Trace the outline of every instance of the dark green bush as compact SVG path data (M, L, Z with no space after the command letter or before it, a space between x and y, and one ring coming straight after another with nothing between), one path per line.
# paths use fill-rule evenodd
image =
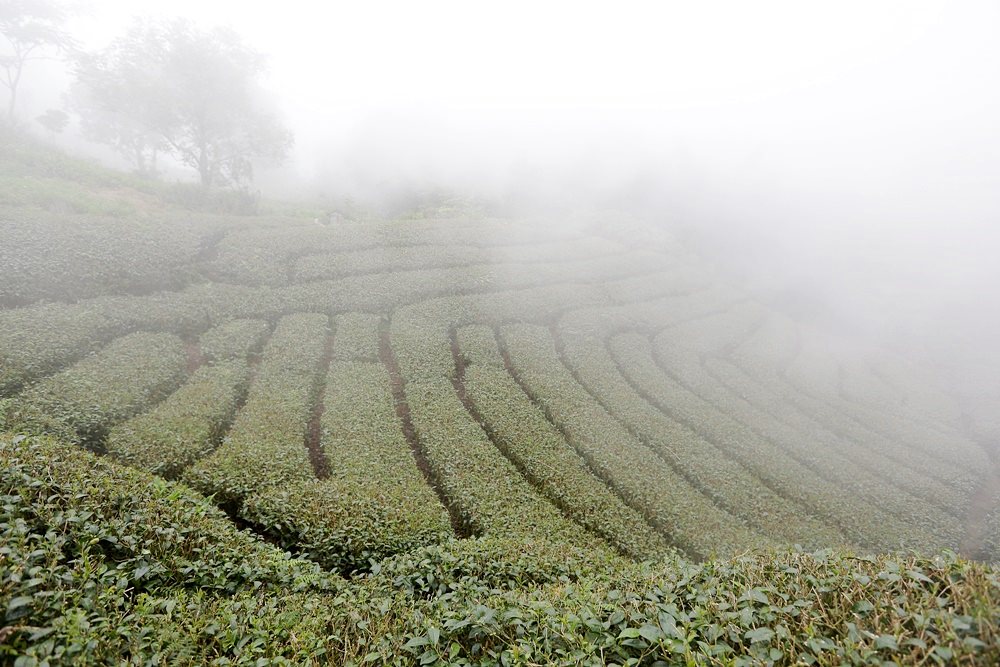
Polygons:
M858 557L842 552L771 552L694 564L677 558L654 564L632 564L613 556L602 562L565 546L494 538L457 541L422 548L384 561L364 577L346 583L235 528L222 512L188 489L45 438L1 435L0 448L0 661L17 665L60 664L461 664L467 665L736 664L997 664L1000 570L947 555L930 559L899 556Z

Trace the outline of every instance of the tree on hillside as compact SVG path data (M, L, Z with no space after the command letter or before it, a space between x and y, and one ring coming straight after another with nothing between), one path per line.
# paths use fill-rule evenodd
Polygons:
M0 34L6 39L6 50L0 54L0 81L8 90L7 120L13 121L17 99L18 89L26 66L29 61L45 57L46 53L53 50L68 51L74 47L74 40L60 28L69 14L63 5L48 0L1 0L0 5Z
M252 181L255 160L281 161L293 143L291 134L264 105L265 96L258 83L263 70L263 57L245 45L236 33L219 27L205 32L184 19L165 23L140 22L103 51L80 59L73 95L85 132L92 138L113 147L144 171L158 152L166 152L197 171L203 187L228 185L245 189Z
M69 121L69 116L65 111L58 109L48 109L46 112L36 117L36 121L40 124L52 135L60 133L65 129Z

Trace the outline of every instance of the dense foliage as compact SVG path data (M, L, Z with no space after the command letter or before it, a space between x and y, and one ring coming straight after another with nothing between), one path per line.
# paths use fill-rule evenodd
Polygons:
M358 222L303 217L238 219L169 210L157 188L95 172L67 178L80 165L47 158L36 163L22 146L0 164L0 425L0 662L19 664L687 664L997 664L998 569L984 563L1000 561L1000 457L951 400L903 359L839 338L755 300L661 230L587 218L566 226L470 216ZM37 202L50 188L63 193L50 207Z
M695 563L676 558L640 566L547 543L494 538L459 541L421 548L383 561L368 576L350 583L323 573L315 564L289 556L233 527L224 515L192 491L142 472L128 470L75 448L44 439L0 436L0 606L5 610L0 655L18 665L109 662L187 664L416 664L691 664L881 664L886 660L916 664L991 664L1000 658L996 609L1000 601L1000 571L949 556L926 559L898 556L860 557L845 553L775 552Z

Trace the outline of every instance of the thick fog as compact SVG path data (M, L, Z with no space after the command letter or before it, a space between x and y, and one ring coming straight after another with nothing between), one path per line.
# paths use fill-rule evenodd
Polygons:
M292 160L260 175L264 194L356 201L374 207L401 192L438 189L492 201L504 211L620 210L676 229L707 256L768 302L837 330L901 349L918 362L943 369L958 389L972 395L999 393L1000 298L1000 5L994 2L536 2L470 3L464 2L264 3L159 0L152 2L92 2L70 27L84 48L100 48L127 27L133 14L190 17L202 25L229 25L268 57L267 86L296 139ZM26 76L23 97L26 118L58 104L68 77L50 62L43 78Z

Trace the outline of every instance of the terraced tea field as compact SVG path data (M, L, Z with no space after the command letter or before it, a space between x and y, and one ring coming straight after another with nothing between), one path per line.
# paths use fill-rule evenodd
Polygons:
M151 493L198 505L205 532L268 561L317 567L344 581L392 581L393 594L439 599L427 590L463 569L501 589L541 585L549 598L573 598L563 587L586 571L626 571L640 561L670 562L668 575L747 554L841 548L862 554L956 551L981 560L1000 560L1000 486L996 459L963 431L959 407L903 359L869 350L781 314L748 295L664 231L610 220L548 225L545 220L426 219L322 225L307 219L230 219L203 215L118 221L4 209L0 247L0 408L8 432L48 434L99 456L80 463L68 449L7 436L8 498L22 498L19 484L62 489L51 496L62 510L35 511L26 525L54 526L85 498L116 497L122 487L130 508ZM388 628L332 643L369 660L492 660L513 645L508 637L495 652L443 616L430 632L407 629L396 644ZM672 623L694 623L675 607L613 611L615 584L596 585L608 618L596 622L617 648L589 646L597 662L637 656L642 665L685 636ZM943 651L967 651L974 661L996 649L992 626L962 620L905 650L917 654L939 643ZM740 629L720 654L756 656L756 660L793 660L772 619ZM818 661L892 655L910 629L891 623L874 635L851 638L857 655L814 646ZM984 568L967 575L986 578L968 619L997 602L997 569ZM30 571L7 581L7 591L21 590L18 605L48 606L23 594ZM436 583L403 564L448 562ZM655 584L647 570L620 584L637 595ZM166 577L176 565L145 551L143 576L159 566ZM127 548L96 528L104 559ZM99 492L84 471L118 480ZM295 590L292 576L262 589ZM290 655L282 640L262 655ZM61 481L53 466L73 469L71 482ZM533 662L528 654L508 654L511 662ZM228 655L261 655L242 645ZM226 513L212 513L199 493ZM582 638L576 626L558 630Z
M146 247L131 238L117 249L83 223L47 238L57 251L4 266L5 299L16 306L0 312L0 387L11 400L6 419L11 427L34 424L122 462L189 484L258 532L346 573L369 567L369 559L439 542L447 536L498 535L551 539L643 559L677 550L692 559L772 545L847 546L863 551L965 549L971 557L1000 558L996 502L984 518L972 509L994 470L986 450L961 433L955 404L912 376L910 368L797 323L740 292L662 232L603 223L557 227L534 222L446 219L323 226L310 221L180 224L176 241L152 234ZM107 253L101 265L126 277L112 280L85 263L71 263L60 244ZM73 302L51 300L69 284L79 289ZM305 546L316 533L340 544ZM163 271L175 278L158 286Z

